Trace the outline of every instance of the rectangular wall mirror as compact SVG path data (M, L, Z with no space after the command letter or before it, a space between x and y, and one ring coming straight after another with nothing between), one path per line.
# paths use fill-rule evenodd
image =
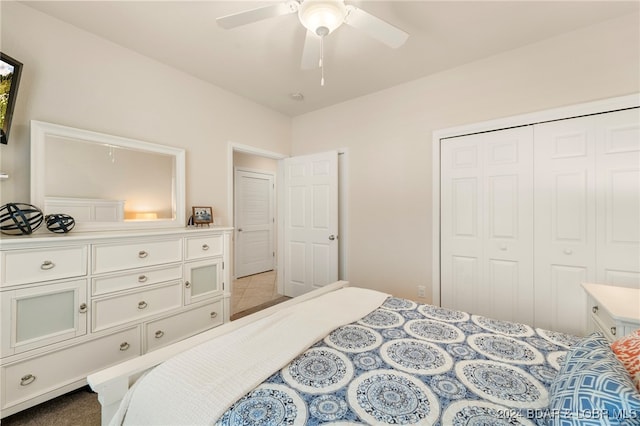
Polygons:
M77 231L166 227L185 227L185 153L183 149L166 146L38 121L31 121L31 203L43 210L44 214L63 213L74 217Z

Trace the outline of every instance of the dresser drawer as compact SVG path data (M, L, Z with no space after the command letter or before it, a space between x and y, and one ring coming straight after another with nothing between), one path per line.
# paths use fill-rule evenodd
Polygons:
M8 407L82 379L93 372L135 357L141 354L141 349L138 326L127 330L85 343L73 346L38 357L2 367L2 384L4 399L2 408Z
M223 324L223 308L222 299L213 303L209 304L175 315L148 323L145 327L146 347L146 351L150 351L172 343L219 325Z
M186 259L188 260L199 259L208 257L221 256L223 253L223 237L220 235L210 235L208 236L190 237L186 239Z
M142 320L151 316L157 314L181 307L182 305L182 287L181 282L176 282L166 285L158 286L140 291L92 301L92 331L97 331L134 321Z
M95 296L123 290L131 290L139 287L148 286L165 282L182 279L182 268L180 264L171 266L140 270L134 273L130 273L114 275L104 276L92 279L92 294Z
M182 260L182 241L180 237L175 239L159 240L149 240L139 241L109 245L95 245L93 248L93 273L111 272L120 270L166 264L174 262L178 262Z
M594 322L596 326L596 331L602 332L607 339L611 341L615 340L617 337L618 330L617 330L615 321L609 314L605 309L598 305L599 304L595 300L590 298L589 303L591 317Z
M1 256L1 263L2 279L1 284L6 286L83 276L87 274L87 246L70 246L28 250L18 250L2 251Z

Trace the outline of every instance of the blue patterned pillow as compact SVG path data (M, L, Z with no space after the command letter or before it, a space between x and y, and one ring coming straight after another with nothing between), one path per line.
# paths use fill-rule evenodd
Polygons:
M635 388L629 374L612 351L608 342L601 334L596 333L582 340L571 348L558 374L550 386L550 425L640 425L640 395Z

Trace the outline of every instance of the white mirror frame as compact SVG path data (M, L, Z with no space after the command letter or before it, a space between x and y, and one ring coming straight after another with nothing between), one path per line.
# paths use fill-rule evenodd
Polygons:
M74 231L94 231L161 228L174 227L184 227L186 223L185 202L185 149L178 148L90 131L55 124L32 120L31 125L31 203L39 208L43 208L45 204L45 146L48 135L68 138L89 143L107 144L119 147L173 156L175 160L174 193L172 194L173 210L175 214L173 219L160 219L144 221L94 222L77 222Z

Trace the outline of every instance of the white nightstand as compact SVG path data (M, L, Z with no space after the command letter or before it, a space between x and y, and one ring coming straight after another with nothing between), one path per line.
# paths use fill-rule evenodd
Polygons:
M640 289L621 287L611 285L584 283L581 286L586 290L588 297L589 316L591 320L589 326L589 332L598 331L602 332L609 341L612 341L629 334L640 327Z

